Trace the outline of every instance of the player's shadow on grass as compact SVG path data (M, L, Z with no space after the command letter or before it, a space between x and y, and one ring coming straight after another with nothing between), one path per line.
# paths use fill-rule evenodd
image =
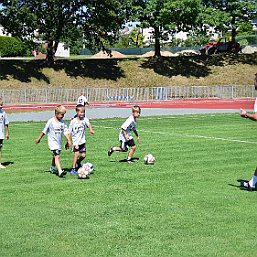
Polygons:
M123 163L127 163L127 159L123 159L118 161L112 160L109 162L116 162ZM131 159L131 162L134 162L139 160L139 158L137 157L135 157Z
M6 161L8 162L2 162L3 167L4 166L8 166L14 164L14 162L10 161Z

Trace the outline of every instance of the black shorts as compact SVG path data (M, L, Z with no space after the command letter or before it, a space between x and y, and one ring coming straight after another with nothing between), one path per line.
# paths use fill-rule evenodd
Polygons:
M73 146L72 151L73 152L85 153L86 152L86 148L85 143L84 144L77 146Z
M61 154L61 150L57 149L58 150L51 150L53 155L53 156L57 156Z
M125 142L121 141L120 142L120 148L124 151L128 151L128 147L136 146L135 145L134 139L131 139Z
M0 139L0 147L4 146L3 145L3 143L4 139Z

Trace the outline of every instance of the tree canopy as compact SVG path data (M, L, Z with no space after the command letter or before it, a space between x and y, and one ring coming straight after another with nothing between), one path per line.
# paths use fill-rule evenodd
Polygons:
M79 37L83 39L85 45L92 49L103 48L105 42L112 42L117 37L117 33L122 26L127 14L127 1L123 0L96 0L92 1L88 0L79 0L75 1L71 0L2 0L3 9L0 12L0 22L8 32L15 36L23 38L39 38L48 41L48 54L49 62L53 61L53 56L60 41L70 44Z
M248 22L254 17L256 17L257 9L257 0L239 0L241 1L235 0L201 0L202 9L200 14L202 25L208 29L208 27L212 26L218 31L222 31L224 32L231 31L232 41L235 41L236 32L239 27L246 22Z
M165 34L169 33L173 33L176 31L190 31L196 24L198 14L200 9L200 5L198 0L172 0L174 1L166 0L135 0L133 4L134 15L134 19L140 22L142 28L152 27L154 31L153 34L155 41L155 56L160 56L160 40L165 38Z
M232 37L234 41L237 28L243 23L257 13L257 0L157 0L60 0L2 0L2 5L0 11L0 22L6 30L14 36L22 38L38 38L48 42L48 50L47 57L50 64L53 60L54 54L60 41L64 42L67 46L71 45L80 38L84 45L92 50L105 49L105 46L110 46L116 41L123 24L127 21L136 21L140 23L141 28L153 27L153 35L155 42L155 56L160 56L160 43L167 35L179 31L185 31L192 35L206 34L207 29L213 26L216 31L232 31Z

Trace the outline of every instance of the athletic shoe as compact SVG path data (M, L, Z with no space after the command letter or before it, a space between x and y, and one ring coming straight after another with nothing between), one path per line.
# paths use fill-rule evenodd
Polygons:
M127 163L131 164L132 163L133 163L131 159L126 159Z
M108 156L110 157L114 151L113 152L113 147L111 147L108 151Z
M50 173L55 174L57 173L57 170L51 166L49 170Z
M70 174L74 175L78 173L77 172L76 169L72 168L70 172Z
M5 169L6 167L4 165L0 164L0 169Z
M248 182L242 181L240 182L240 186L245 188L249 191L255 191L255 187L251 187Z
M59 177L63 177L68 173L66 171L62 170L60 171L58 171L58 175Z

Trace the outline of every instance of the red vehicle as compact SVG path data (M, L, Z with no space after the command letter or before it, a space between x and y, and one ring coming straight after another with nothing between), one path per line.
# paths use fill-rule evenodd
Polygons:
M209 42L204 46L199 49L202 55L203 54L210 55L218 53L237 53L241 51L241 47L239 43L235 42L234 45L232 41L226 38L221 38L217 41L213 41Z

